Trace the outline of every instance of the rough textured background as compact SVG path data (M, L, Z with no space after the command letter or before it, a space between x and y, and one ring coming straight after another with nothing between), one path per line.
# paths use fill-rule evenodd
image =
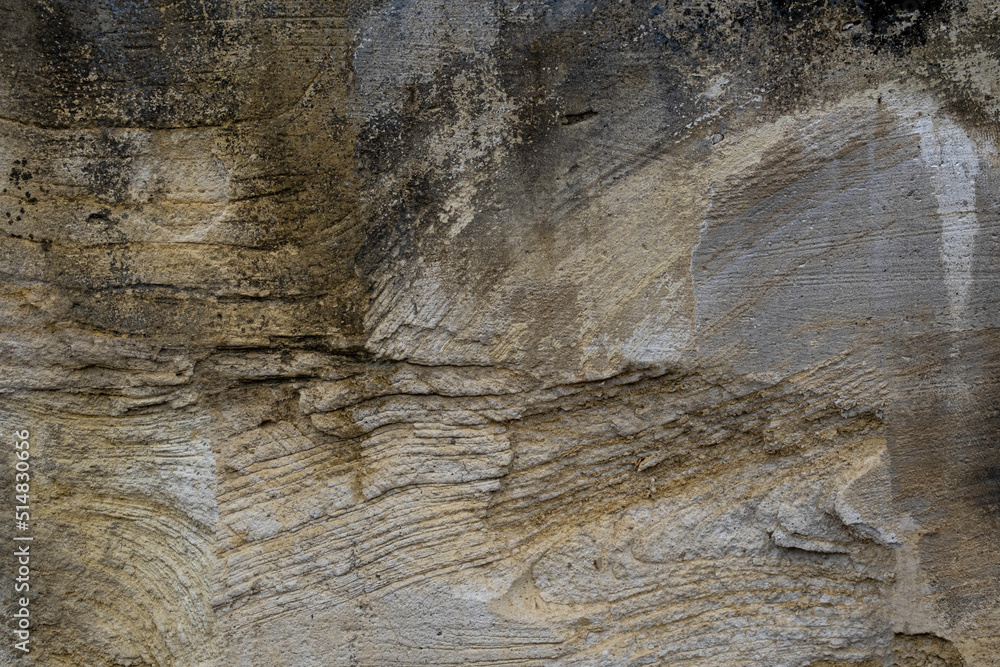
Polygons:
M35 650L27 657L0 643L0 663L46 666L403 665L1000 666L1000 238L1000 7L995 0L698 0L610 1L283 0L0 0L0 429L33 431ZM0 574L0 602L12 609L11 559ZM4 453L4 497L12 496L10 454Z

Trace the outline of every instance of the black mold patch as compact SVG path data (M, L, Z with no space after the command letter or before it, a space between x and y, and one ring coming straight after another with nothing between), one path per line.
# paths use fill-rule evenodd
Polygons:
M943 12L953 8L953 3L948 0L857 0L858 10L864 17L876 48L884 46L897 53L901 53L916 45L924 45L927 40L927 30L933 19Z
M8 176L8 182L20 191L22 183L26 183L32 179L33 175L27 168L27 158L20 160L15 160Z

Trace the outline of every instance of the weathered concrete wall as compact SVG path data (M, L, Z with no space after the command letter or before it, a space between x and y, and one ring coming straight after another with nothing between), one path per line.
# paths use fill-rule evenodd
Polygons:
M214 0L163 2L0 0L0 34L0 429L32 431L32 653L0 643L0 663L15 665L752 665L1000 665L1000 153L1000 6L993 0L579 2ZM12 629L14 562L0 562L0 601ZM2 489L13 511L13 453L6 446ZM2 521L0 539L12 545L13 524Z

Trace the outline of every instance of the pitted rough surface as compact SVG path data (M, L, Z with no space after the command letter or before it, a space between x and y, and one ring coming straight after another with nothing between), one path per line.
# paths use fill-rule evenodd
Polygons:
M0 663L50 667L419 665L1000 666L1000 124L1000 7L995 0L756 1L230 0L126 2L0 0L0 432L32 431L32 653L0 641ZM15 577L10 558L0 564L0 597L10 638ZM12 500L15 469L5 463L0 489Z

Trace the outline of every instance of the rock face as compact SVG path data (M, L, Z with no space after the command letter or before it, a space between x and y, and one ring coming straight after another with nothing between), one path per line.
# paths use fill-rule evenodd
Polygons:
M1000 666L1000 60L1000 6L993 0L785 1L236 1L4 0L0 33L0 360L0 429L31 431L32 507L31 653L0 643L2 665L83 666L543 665ZM12 638L15 561L0 564L0 599ZM13 511L13 447L6 446L2 489ZM16 531L9 516L0 526L7 547Z

